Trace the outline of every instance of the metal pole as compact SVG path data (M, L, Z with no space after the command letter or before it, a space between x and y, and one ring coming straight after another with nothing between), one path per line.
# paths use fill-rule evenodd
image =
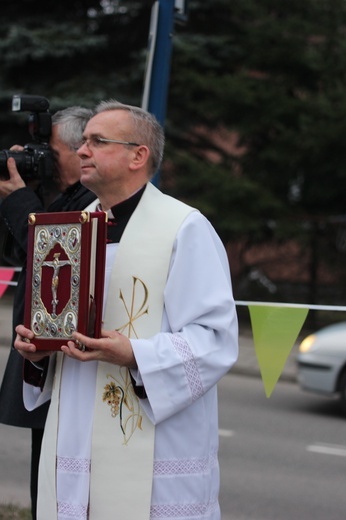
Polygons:
M174 23L174 16L175 0L159 0L153 5L150 43L153 49L149 49L149 54L147 68L147 73L145 89L142 106L156 117L162 126L164 127L165 122L170 71L172 47L172 39ZM159 185L159 171L155 176L152 181L154 185Z

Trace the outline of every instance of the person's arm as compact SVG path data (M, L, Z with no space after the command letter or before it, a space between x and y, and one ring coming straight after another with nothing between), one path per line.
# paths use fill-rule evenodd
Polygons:
M231 367L237 359L238 351L238 330L236 312L232 291L228 260L223 245L210 224L201 214L195 212L186 219L177 236L170 269L164 296L165 306L162 331L153 337L146 339L130 339L139 371L131 370L138 384L142 382L147 396L141 403L154 424L160 422L189 406L196 400L207 393Z
M44 212L44 209L41 200L31 188L27 187L18 172L14 159L10 158L8 161L8 168L10 176L9 180L0 181L0 197L4 197L0 206L0 215L3 219L8 229L13 236L17 244L26 255L27 241L28 215L30 213Z
M60 348L66 355L83 362L94 360L104 361L126 367L130 370L135 384L134 388L152 422L157 423L184 409L210 390L230 368L237 358L238 352L238 333L237 320L231 284L228 260L223 245L208 221L197 212L193 212L184 222L175 242L169 274L164 296L164 312L162 330L153 337L146 339L130 339L116 331L102 331L102 337L98 339L88 337L77 332L72 333L73 339Z

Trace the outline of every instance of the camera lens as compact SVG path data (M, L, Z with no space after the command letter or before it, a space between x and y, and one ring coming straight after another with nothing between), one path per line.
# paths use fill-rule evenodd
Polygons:
M26 177L26 174L31 171L33 167L33 163L31 154L25 151L19 152L12 152L8 150L2 150L0 153L0 180L9 180L9 174L7 166L7 162L8 158L13 157L15 160L17 168L19 173L22 177Z

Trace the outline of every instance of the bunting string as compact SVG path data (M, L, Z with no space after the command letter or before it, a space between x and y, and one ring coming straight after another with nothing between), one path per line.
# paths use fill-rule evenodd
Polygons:
M346 311L346 306L317 305L313 304L308 304L286 303L275 302L249 301L235 301L235 304L239 306L261 306L289 308L295 308L315 310L332 311Z
M19 272L23 269L20 267L12 267L0 266L0 285L12 286L16 286L18 285L16 281L10 281L10 280L13 276L15 272ZM0 293L3 294L3 292Z
M309 310L346 312L346 306L338 305L326 305L291 303L235 300L235 306L247 306L250 314L251 327L256 355L266 396L270 397L283 370L288 357L299 335L308 314ZM10 281L15 272L21 271L20 267L12 268L0 267L0 299L7 286L17 286L17 281Z

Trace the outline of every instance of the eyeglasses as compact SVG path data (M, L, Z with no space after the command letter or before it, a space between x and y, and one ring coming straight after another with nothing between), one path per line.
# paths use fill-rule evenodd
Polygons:
M140 144L133 142L110 139L109 139L97 136L90 136L92 137L82 139L80 146L86 145L90 150L90 147L94 148L98 148L105 144L112 143L125 145L134 146L140 146Z

